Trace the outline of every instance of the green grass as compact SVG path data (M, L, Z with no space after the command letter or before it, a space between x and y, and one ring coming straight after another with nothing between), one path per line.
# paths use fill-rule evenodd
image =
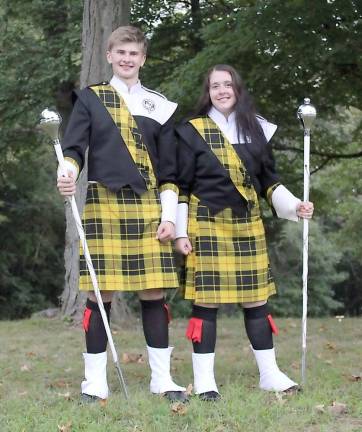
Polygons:
M131 396L128 402L123 397L112 362L109 356L109 384L112 393L106 404L79 405L80 382L83 375L82 353L84 341L82 329L62 320L33 319L14 322L0 322L0 432L102 431L163 432L181 431L196 432L262 431L269 432L300 431L307 432L362 431L362 380L357 378L362 376L362 320L346 318L340 322L333 318L308 321L307 383L300 395L281 399L276 394L263 392L258 389L258 373L243 328L242 318L225 318L219 319L216 364L216 378L223 397L219 403L204 403L193 397L183 413L173 413L168 403L162 398L148 394L149 372L141 326L136 320L124 329L117 329L114 338L119 353L143 354L146 362L121 364ZM293 319L277 319L282 334L275 338L279 366L293 379L300 380L300 321ZM172 364L175 381L187 385L192 382L190 343L183 337L187 320L177 320L172 323L170 337L175 347ZM348 411L339 415L330 411L333 402L345 403ZM318 409L318 405L324 405L324 409Z

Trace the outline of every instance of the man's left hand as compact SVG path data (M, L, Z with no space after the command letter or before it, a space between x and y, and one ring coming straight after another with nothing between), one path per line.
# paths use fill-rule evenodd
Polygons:
M168 241L173 240L175 237L175 227L173 223L168 221L165 221L161 222L157 230L156 237L160 242L164 243Z

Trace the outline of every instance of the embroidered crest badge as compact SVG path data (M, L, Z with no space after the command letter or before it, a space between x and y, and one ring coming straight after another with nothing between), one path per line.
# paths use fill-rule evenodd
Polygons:
M150 113L155 110L155 104L153 100L149 99L143 99L142 104L145 109Z

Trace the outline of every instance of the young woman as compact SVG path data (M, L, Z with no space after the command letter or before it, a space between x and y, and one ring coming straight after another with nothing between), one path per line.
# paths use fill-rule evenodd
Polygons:
M278 332L267 308L267 299L276 292L270 269L264 230L259 207L259 195L267 199L278 217L296 221L300 218L311 218L313 213L313 203L301 202L279 182L269 141L277 127L257 115L252 101L235 69L227 65L217 65L208 71L195 117L182 123L177 129L179 140L179 185L180 189L176 229L176 249L186 256L186 277L185 298L195 301L186 335L193 341L194 390L203 400L215 400L220 397L214 377L214 364L216 337L216 325L218 306L222 303L239 303L243 305L246 331L253 349L260 374L260 389L272 391L288 391L297 389L297 384L280 371L276 363L272 332Z

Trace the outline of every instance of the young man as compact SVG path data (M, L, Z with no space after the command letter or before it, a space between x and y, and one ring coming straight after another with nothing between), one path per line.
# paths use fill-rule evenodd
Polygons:
M143 326L151 370L150 392L163 393L171 400L185 400L184 388L174 384L170 374L170 360L172 348L168 344L168 313L164 298L164 289L178 287L178 281L170 242L174 237L178 190L176 183L176 152L172 116L177 106L158 93L144 88L139 81L139 72L146 59L147 42L142 32L131 25L117 28L108 39L107 60L113 70L113 77L109 83L104 82L75 92L74 108L64 137L62 146L68 169L68 177L58 176L58 188L61 194L66 196L73 195L76 189L75 181L84 163L85 152L88 147L88 189L83 218L83 225L106 311L109 316L114 291L137 291L141 302ZM107 356L106 352L107 338L84 257L81 250L80 265L80 290L89 291L84 318L84 323L87 351L84 355L85 367L85 379L81 386L83 399L108 398L108 388L106 374Z

